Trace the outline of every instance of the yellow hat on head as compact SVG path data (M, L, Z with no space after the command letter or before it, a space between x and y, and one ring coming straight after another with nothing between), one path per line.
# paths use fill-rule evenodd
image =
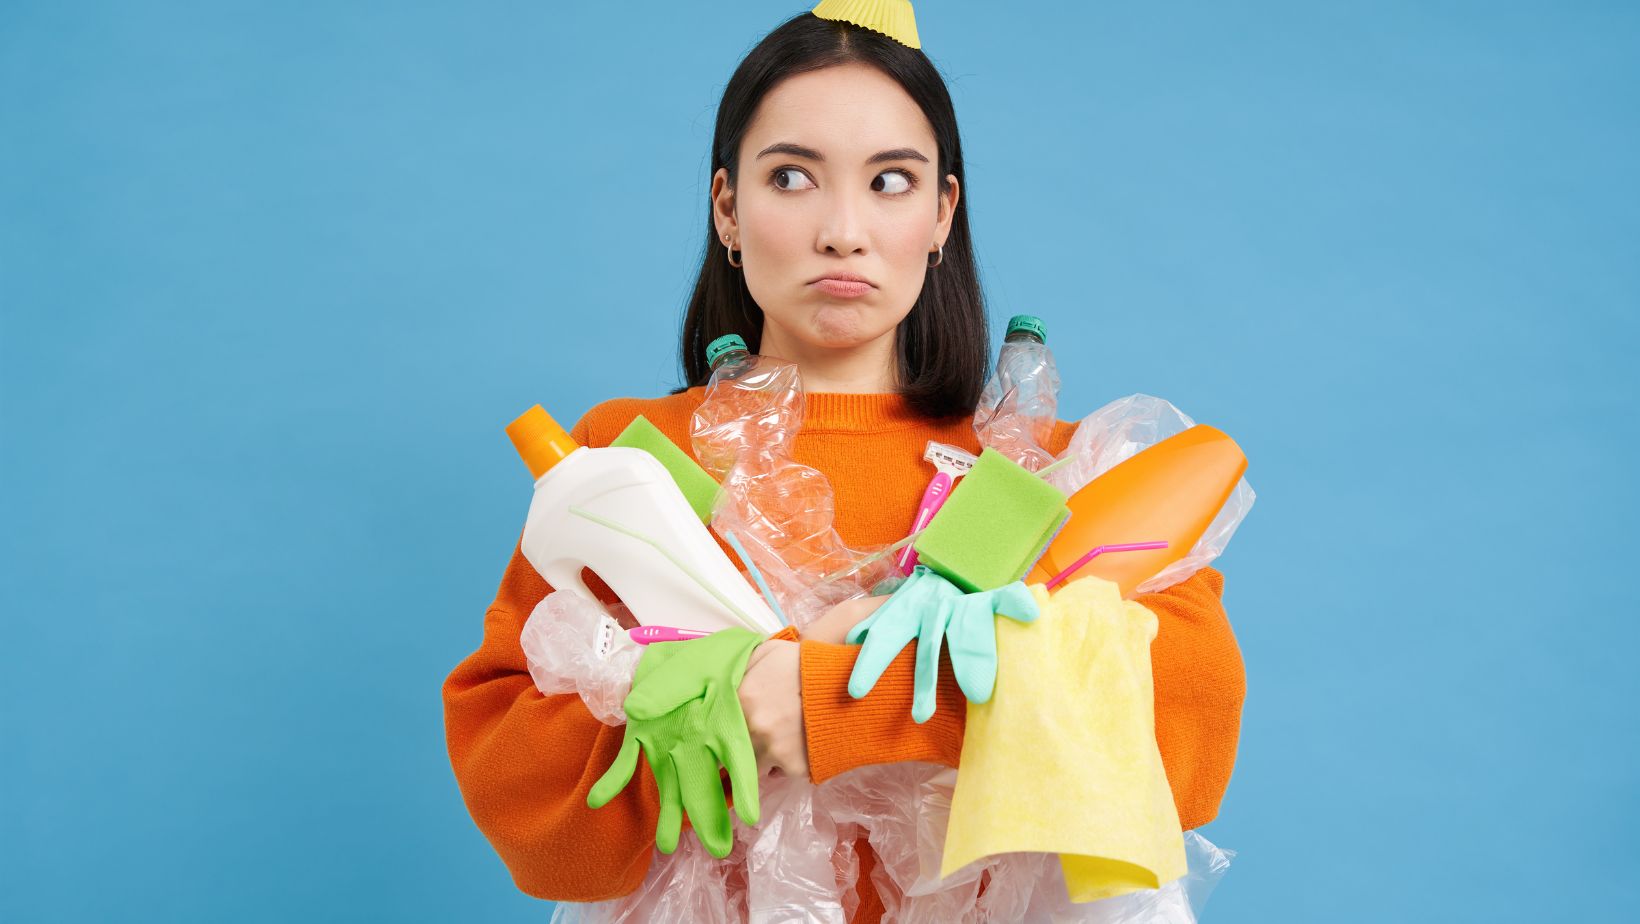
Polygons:
M822 0L810 11L818 18L846 21L886 35L914 49L920 49L920 40L917 31L911 0Z

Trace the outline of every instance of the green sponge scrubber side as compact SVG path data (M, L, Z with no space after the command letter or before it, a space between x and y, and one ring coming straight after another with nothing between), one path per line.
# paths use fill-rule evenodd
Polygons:
M985 449L913 545L921 562L969 593L993 590L1025 577L1069 516L1065 494L992 448Z
M716 480L642 415L638 415L610 445L642 449L654 456L668 471L696 514L704 522L710 522L714 502L719 486Z

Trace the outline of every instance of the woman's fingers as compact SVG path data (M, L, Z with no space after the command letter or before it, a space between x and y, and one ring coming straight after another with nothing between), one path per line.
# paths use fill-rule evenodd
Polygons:
M802 639L835 644L851 643L850 636L863 633L868 626L864 625L889 597L885 595L874 597L857 597L831 607L818 619L801 632Z

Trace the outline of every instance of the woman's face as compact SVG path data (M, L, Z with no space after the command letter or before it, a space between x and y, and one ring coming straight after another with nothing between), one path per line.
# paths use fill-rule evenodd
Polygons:
M738 250L749 291L765 316L764 340L811 348L850 348L890 335L911 309L922 289L930 256L946 239L959 193L956 176L947 176L948 189L942 193L937 182L937 150L932 128L922 111L897 82L868 65L848 64L795 75L779 83L763 97L740 147L737 187L729 191L726 168L714 175L712 192L719 242ZM867 285L819 282L834 273L862 277Z

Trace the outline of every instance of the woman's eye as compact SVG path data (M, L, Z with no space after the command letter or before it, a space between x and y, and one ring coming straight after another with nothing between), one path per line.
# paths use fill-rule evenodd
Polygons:
M915 186L914 178L903 170L890 170L878 175L878 180L891 177L897 178L899 183L879 183L874 180L873 189L895 195L907 193Z
M775 170L771 176L771 178L776 188L781 190L790 191L796 188L804 188L784 185L781 182L781 176L794 176L806 180L806 176L800 171L789 167L783 167ZM807 187L812 189L812 183Z

